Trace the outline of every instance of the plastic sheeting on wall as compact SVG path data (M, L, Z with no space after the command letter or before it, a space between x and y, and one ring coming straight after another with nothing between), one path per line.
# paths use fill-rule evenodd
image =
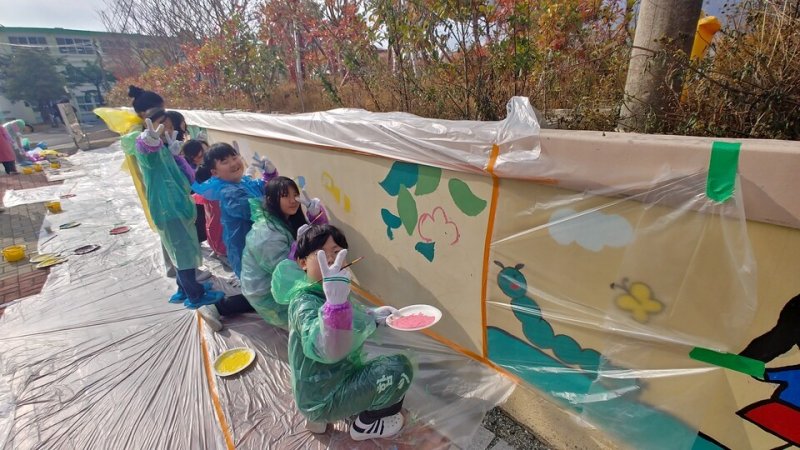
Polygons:
M164 277L158 241L148 228L130 180L118 170L123 156L117 146L108 150L77 154L71 160L88 174L75 182L74 197L62 200L63 213L48 216L57 236L44 232L40 252L60 253L69 259L53 268L41 294L7 306L0 322L0 445L4 448L282 448L449 448L450 444L466 447L487 410L508 397L514 384L491 369L418 334L382 330L366 348L369 355L409 348L417 355L420 369L406 398L408 425L397 439L353 444L343 423L338 423L321 436L303 430L303 420L294 407L286 362L287 334L264 323L255 313L225 320L226 330L213 335L192 312L165 301L174 290L174 281ZM243 345L256 350L256 363L241 374L224 379L212 376L208 364L221 351ZM72 250L87 244L101 245L100 250L83 255L71 255ZM108 230L123 223L131 227L131 232L111 236ZM56 225L72 221L81 222L78 227L61 230Z
M497 216L507 218L497 223L491 246L487 314L487 348L489 359L523 379L563 408L609 435L618 447L662 449L721 448L715 438L733 448L763 448L765 436L749 435L737 411L745 386L764 376L764 362L738 355L753 337L748 335L757 308L756 267L744 217L741 186L736 185L735 194L723 203L707 198L707 173L653 181L657 187L643 190L626 187L578 193L549 186L505 180L500 182ZM585 439L591 440L593 431L587 427ZM760 364L760 374L751 370Z
M507 104L507 119L497 122L463 121L428 119L402 112L375 113L359 109L342 108L329 111L287 115L270 115L242 112L223 112L180 110L190 124L213 130L230 131L246 135L320 146L349 149L399 160L473 173L484 173L489 164L493 144L497 144L504 152L504 161L515 164L534 161L539 157L539 124L527 97L515 97Z

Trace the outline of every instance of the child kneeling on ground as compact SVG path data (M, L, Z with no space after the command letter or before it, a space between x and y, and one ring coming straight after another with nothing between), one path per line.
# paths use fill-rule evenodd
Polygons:
M367 361L363 360L363 344L395 309L391 307L366 308L350 300L350 271L342 268L345 263L348 245L345 236L336 227L329 225L313 225L297 237L296 261L286 260L280 263L273 274L272 289L277 301L289 304L289 361L292 372L293 391L298 408L307 420L307 428L314 432L324 432L327 423L358 415L350 430L351 439L358 440L390 437L399 433L404 423L401 409L404 396L413 378L412 362L405 354L383 356Z

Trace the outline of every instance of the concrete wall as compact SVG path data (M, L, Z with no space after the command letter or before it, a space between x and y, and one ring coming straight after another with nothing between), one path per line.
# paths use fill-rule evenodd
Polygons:
M282 174L296 178L325 203L334 223L346 232L354 257L364 256L366 262L353 267L357 282L368 298L399 307L419 303L434 304L444 312L444 319L431 330L434 336L517 379L521 384L506 409L558 448L774 448L795 439L800 407L765 377L793 377L800 369L800 353L788 334L774 335L765 345L755 339L775 327L785 305L800 292L800 204L795 177L800 164L800 144L774 141L743 141L735 194L724 203L706 197L711 139L542 130L540 163L548 168L514 169L512 161L495 156L484 174L459 172L338 148L255 137L250 123L243 128L209 129L211 142L237 140L247 161L254 152L271 158ZM718 353L704 359L704 349L737 354L750 346L762 363L760 377L753 377ZM800 298L791 304L800 312Z

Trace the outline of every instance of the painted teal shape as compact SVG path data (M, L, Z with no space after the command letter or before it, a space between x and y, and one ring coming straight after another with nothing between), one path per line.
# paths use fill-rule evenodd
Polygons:
M402 186L407 188L411 188L415 186L418 180L419 170L416 164L398 161L393 163L387 176L379 184L390 196L397 196Z
M415 250L421 254L430 262L432 262L435 256L435 242L426 243L424 242L418 242L415 246Z
M414 194L417 196L426 195L434 192L438 187L441 179L442 171L440 168L421 165L418 168L418 180Z
M402 224L400 217L396 216L387 209L381 209L381 214L383 221L387 227L387 235L390 240L394 240L393 229L399 228Z
M465 215L473 217L478 215L487 207L487 201L476 196L465 182L456 178L452 178L448 183L448 189L455 204Z
M576 365L585 370L594 372L601 366L601 356L598 351L591 349L583 349L572 337L565 335L556 335L551 325L542 316L541 309L536 301L527 296L527 280L520 270L525 265L519 264L513 267L506 267L498 261L494 262L503 268L499 273L497 279L498 286L506 295L510 297L513 314L522 324L523 332L528 340L537 347L552 350L557 358L568 365Z
M297 177L297 183L300 189L304 189L305 188L306 182L305 177L301 175Z
M699 434L692 447L692 450L730 450L729 448L721 445L721 444L702 434Z
M504 267L501 262L495 261L502 269L498 275L498 285L503 293L513 299L523 297L526 295L527 289L527 282L520 270L525 265L519 264L514 267Z
M487 347L489 359L555 399L560 404L567 407L631 447L639 449L689 449L694 447L700 450L723 449L710 441L699 439L697 431L668 413L639 402L635 391L621 394L604 388L585 372L572 368L501 329L487 326ZM585 401L587 394L600 399L596 401Z
M544 349L551 349L559 360L568 365L575 365L586 371L595 372L601 365L601 356L599 352L593 349L583 349L572 337L562 334L556 335L551 325L541 315L541 310L536 302L526 296L510 300L514 314L521 323L525 336L534 346Z
M719 142L713 142L709 168L707 178L706 195L713 200L719 202L725 202L731 197L734 191L737 172L738 170L738 162L741 143Z
M418 212L415 198L413 196L406 187L401 187L398 192L397 201L397 209L399 217L405 229L409 236L413 235L418 219Z

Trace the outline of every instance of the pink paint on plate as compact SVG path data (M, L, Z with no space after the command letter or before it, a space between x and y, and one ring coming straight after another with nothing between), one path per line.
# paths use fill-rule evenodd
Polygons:
M392 322L394 326L400 329L411 329L426 328L435 322L435 317L423 314L424 313L416 313L394 319Z
M429 305L413 305L399 310L388 318L386 322L389 327L402 331L415 331L425 329L431 327L441 319L442 314L439 309Z

